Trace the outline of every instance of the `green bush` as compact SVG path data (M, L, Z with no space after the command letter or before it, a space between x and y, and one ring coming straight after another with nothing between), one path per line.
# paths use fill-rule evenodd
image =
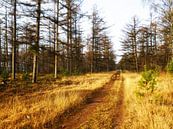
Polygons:
M157 71L153 70L147 70L146 66L145 68L144 66L144 70L141 75L141 79L139 81L139 92L138 94L144 95L146 93L153 93L156 88L157 81L156 80L157 75Z
M167 68L167 71L173 74L173 60L171 60L167 65L166 70Z
M24 72L22 76L22 80L27 81L29 80L29 76L28 72Z
M82 74L79 70L75 70L73 73L73 75L81 75Z
M62 69L64 68L60 69L60 73L64 76L69 76L71 74L66 70L68 69Z

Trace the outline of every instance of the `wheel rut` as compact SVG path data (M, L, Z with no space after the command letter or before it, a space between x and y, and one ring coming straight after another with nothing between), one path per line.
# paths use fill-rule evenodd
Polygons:
M124 110L125 110L124 107L124 89L123 80L124 80L122 77L122 82L121 82L119 90L117 96L118 96L118 100L116 104L114 117L113 118L113 125L114 129L117 129L121 127L119 126L121 126L123 122Z
M86 124L87 122L97 109L97 108L102 106L106 104L107 102L106 96L107 97L109 97L110 93L111 91L112 93L112 87L114 86L115 80L116 79L109 79L111 80L107 83L100 89L93 93L86 99L85 103L81 105L78 108L77 106L73 112L73 110L71 111L60 120L56 126L57 129L77 129L82 125ZM121 81L122 79L119 79L120 83L117 83L117 85L120 84L116 93L118 99L114 105L114 112L110 112L112 121L110 129L119 127L123 120L123 116L122 116L124 108L123 110L124 103L123 105L124 94L123 81Z

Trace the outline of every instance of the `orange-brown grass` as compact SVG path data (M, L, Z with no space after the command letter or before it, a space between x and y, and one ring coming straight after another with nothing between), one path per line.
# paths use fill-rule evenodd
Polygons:
M78 105L85 100L86 96L90 94L92 92L100 88L107 82L108 82L111 76L111 73L102 73L100 74L89 74L81 76L65 77L61 79L63 80L58 80L52 84L51 84L50 88L42 90L31 93L28 93L24 95L17 94L12 96L7 97L1 102L0 103L0 128L5 129L26 128L41 128L43 127L45 123L52 121L53 122L55 118L61 115L67 110L72 107ZM70 86L68 83L70 79Z
M153 94L147 94L147 96L141 97L140 97L136 95L136 91L138 90L138 80L140 79L140 75L135 73L126 73L124 74L125 82L124 80L125 90L125 106L126 112L124 118L124 122L121 128L124 129L171 129L173 126L173 89L172 85L173 83L173 78L169 75L164 74L160 75L157 79L157 86L156 84L157 89L155 90Z

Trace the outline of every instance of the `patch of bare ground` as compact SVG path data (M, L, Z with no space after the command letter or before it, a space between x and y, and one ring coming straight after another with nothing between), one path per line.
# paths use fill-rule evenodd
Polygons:
M87 98L84 104L77 107L72 110L55 122L56 126L57 127L53 126L54 128L63 129L111 129L119 127L119 126L123 120L123 106L124 92L123 83L122 79L116 81L111 79L108 83L98 90L94 92L89 96Z
M122 79L122 83L121 81L120 87L118 93L118 95L116 96L118 96L116 105L114 119L113 117L114 123L113 121L114 125L114 128L118 129L119 128L120 128L123 122L124 110L124 92L123 77Z

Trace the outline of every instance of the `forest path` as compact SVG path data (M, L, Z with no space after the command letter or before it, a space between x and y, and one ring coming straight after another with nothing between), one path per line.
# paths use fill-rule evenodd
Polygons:
M58 122L56 126L57 129L89 129L87 128L94 129L111 129L118 128L121 124L123 120L124 104L123 102L124 98L124 92L123 79L122 77L118 80L109 79L111 80L103 86L103 87L87 98L86 103L78 107L76 107L75 111L71 111Z

